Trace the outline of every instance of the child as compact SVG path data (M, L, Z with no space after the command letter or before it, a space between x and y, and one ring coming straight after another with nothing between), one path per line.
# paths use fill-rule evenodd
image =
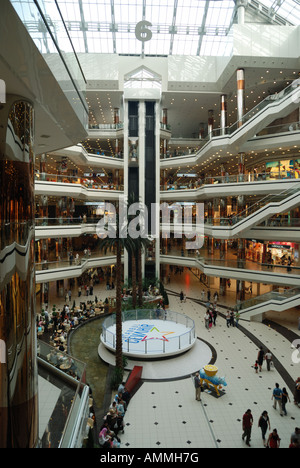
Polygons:
M258 373L258 362L256 359L254 367L256 373Z

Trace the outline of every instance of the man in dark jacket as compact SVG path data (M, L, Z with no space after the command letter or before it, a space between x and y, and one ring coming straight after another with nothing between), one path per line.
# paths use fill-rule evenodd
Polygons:
M244 431L242 437L243 441L246 436L246 444L250 447L251 432L253 423L253 417L250 409L248 409L243 416L242 426Z

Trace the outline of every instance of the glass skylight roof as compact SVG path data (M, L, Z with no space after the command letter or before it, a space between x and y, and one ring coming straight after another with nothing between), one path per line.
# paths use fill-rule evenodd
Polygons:
M269 10L269 15L271 16L277 14L289 22L294 25L300 25L300 0L260 0L260 3L267 7Z
M69 35L76 53L110 53L130 55L219 55L223 56L231 53L232 44L230 30L236 16L237 2L233 0L35 0L35 8L32 0L11 0L22 20L43 52L52 52L53 47L44 28L40 17L36 13L38 5L60 47L64 52L68 52L70 46ZM264 16L266 22L280 24L279 17L293 25L300 25L300 0L248 0L247 9L256 10L257 14ZM136 25L142 21L148 22L144 34L138 33L140 41L136 36ZM145 41L147 34L150 40ZM61 46L65 43L66 47Z
M208 0L56 0L59 6L75 48L77 52L89 52L112 53L131 55L135 54L156 55L170 55L174 54L199 55L210 53L221 55L228 53L228 36L236 9L234 1ZM137 23L144 20L152 24L147 26L152 35L151 40L147 41L141 41L137 39L135 30ZM51 3L51 0L44 0L44 4ZM224 41L219 40L222 36Z

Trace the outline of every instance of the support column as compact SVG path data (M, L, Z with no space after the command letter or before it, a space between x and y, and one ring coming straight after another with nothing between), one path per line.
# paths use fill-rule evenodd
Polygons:
M28 101L20 97L9 95L0 109L0 185L1 189L0 206L0 252L2 259L0 281L0 448L35 448L38 443L38 410L37 379L35 301L34 236L34 108Z
M205 136L205 125L202 121L199 125L199 140L202 140Z
M211 138L212 138L213 134L212 135L214 124L214 110L212 109L208 111L208 137Z
M117 137L115 140L115 157L118 157L119 153L119 141Z
M245 22L245 8L247 4L247 0L236 0L237 10L237 16L238 24L244 24Z
M209 201L208 204L207 213L208 211L208 224L213 225L214 221L214 206L212 201ZM207 241L208 253L209 255L213 255L214 251L214 238L212 237L208 237Z
M243 119L245 107L245 76L244 69L238 69L237 72L237 115L238 127L241 127L243 123Z
M227 96L225 95L221 95L220 100L220 123L221 135L225 135L226 134L227 120Z
M168 110L167 108L163 108L162 113L162 121L163 129L165 129L166 131L167 127L168 118L167 114Z
M167 139L164 139L163 142L163 158L165 159L167 156Z
M245 268L246 252L246 240L241 238L239 238L238 240L237 238L238 247L237 256L238 268ZM241 301L245 300L245 281L237 280L237 300ZM237 198L237 218L239 219L240 214L244 211L245 207L245 199L243 195L239 195Z
M245 153L240 153L238 154L239 158L238 171L239 176L238 178L239 182L244 182L245 168Z
M46 155L44 154L41 155L40 168L40 180L45 181L46 179Z
M120 122L120 109L118 108L114 108L114 124L116 125L116 129L117 128Z

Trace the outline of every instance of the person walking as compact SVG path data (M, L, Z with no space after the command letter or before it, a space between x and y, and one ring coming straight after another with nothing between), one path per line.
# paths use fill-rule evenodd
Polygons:
M258 425L261 429L264 446L266 446L266 438L265 436L268 429L271 430L270 421L267 410L266 412L264 410L259 419Z
M226 320L227 328L229 328L230 324L230 320L231 320L230 316L230 312L228 309L226 315Z
M210 330L209 329L209 327L210 315L208 311L207 310L204 318L205 322L205 325L206 329Z
M216 309L217 308L214 308L212 313L213 317L213 323L215 327L216 325L216 321L218 313Z
M243 432L242 439L244 440L246 437L246 445L250 447L251 434L253 423L253 417L250 409L248 409L243 416L242 423Z
M272 359L272 355L270 351L271 350L267 350L267 353L265 355L266 364L267 366L267 370L270 371L271 367Z
M231 311L230 312L230 326L234 327L235 325L235 319L234 321L235 317L235 314L233 310Z
M197 401L201 401L201 385L200 376L198 372L197 372L194 378L195 394L195 398Z
M260 373L262 370L262 366L264 359L264 354L263 347L260 347L260 349L258 353L257 359L259 367Z
M184 299L184 295L182 290L180 293L180 302L182 303Z
M278 434L277 429L273 429L273 430L270 434L268 438L267 447L270 448L279 448L280 446L280 440L281 440Z
M280 415L283 416L282 409L282 391L280 388L278 383L276 383L273 391L272 398L274 401L273 408L276 409L278 404L280 411Z
M290 401L289 395L286 388L284 387L282 390L282 410L285 415L287 415L286 406L287 402L291 402Z
M300 377L298 377L295 382L294 393L294 404L298 406L300 405Z

